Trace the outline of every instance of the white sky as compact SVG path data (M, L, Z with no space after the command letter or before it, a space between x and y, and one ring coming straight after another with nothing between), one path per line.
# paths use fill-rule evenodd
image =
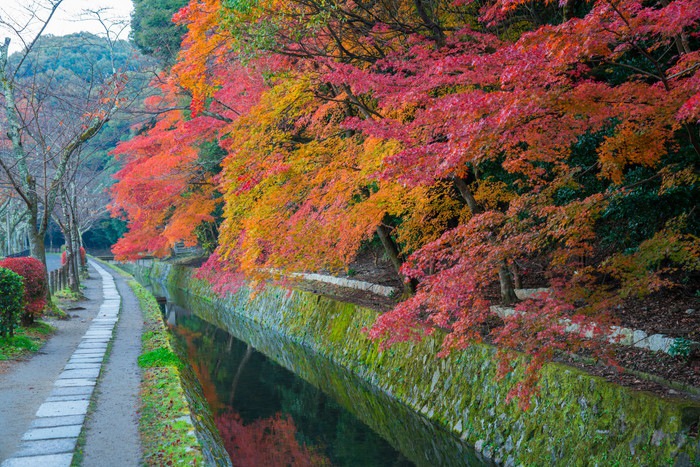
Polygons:
M84 31L104 35L105 31L98 21L84 11L106 9L100 14L105 19L126 21L127 27L119 35L120 39L128 39L130 14L133 7L131 0L63 0L58 10L51 20L44 34L62 35ZM47 18L49 10L46 6L58 0L0 0L0 19L4 22L12 24L17 28L30 24L21 34L25 41L30 42L39 29L43 20ZM12 40L10 50L14 52L22 49L22 43L12 29L0 23L0 40L10 36ZM113 26L112 31L113 35L119 31L122 27ZM36 12L38 18L33 19L27 10Z

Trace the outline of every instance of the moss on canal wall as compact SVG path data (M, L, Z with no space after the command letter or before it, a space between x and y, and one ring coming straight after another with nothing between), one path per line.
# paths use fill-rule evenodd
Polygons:
M625 388L567 366L549 363L543 370L541 393L528 412L522 412L515 403L506 404L505 399L512 381L495 379L496 364L493 347L476 345L443 359L434 358L440 346L438 335L417 344L400 344L380 354L377 344L368 340L363 330L372 324L376 316L375 311L305 292L270 288L251 296L245 289L224 298L216 297L205 282L193 278L190 269L157 262L146 262L128 267L138 276L179 288L257 324L268 333L276 333L325 357L355 374L375 388L428 419L439 427L468 442L485 458L507 465L663 465L700 466L700 445L696 428L690 428L700 420L700 404L696 402L663 399L654 395ZM378 417L391 417L391 413L381 413L382 407L376 407ZM347 394L347 402L351 404L357 395ZM275 359L285 359L281 353Z

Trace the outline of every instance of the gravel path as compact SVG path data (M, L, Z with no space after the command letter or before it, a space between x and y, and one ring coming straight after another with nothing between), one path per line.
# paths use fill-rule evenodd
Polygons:
M84 293L87 299L76 303L74 307L81 307L85 309L69 311L72 319L65 321L48 321L57 328L57 332L33 358L10 366L9 370L0 374L0 460L9 458L17 449L23 434L27 431L34 418L38 408L51 393L54 383L68 360L77 347L81 339L98 310L102 301L102 282L96 271L90 267L90 279L83 281L86 287Z
M98 384L95 410L89 415L85 426L86 434L83 463L84 467L127 466L141 466L141 451L138 427L139 386L141 378L141 371L136 361L141 351L141 335L143 331L143 318L136 298L125 280L108 267L104 267L116 280L118 291L122 298L122 307L113 342L113 346L108 360L103 367L101 380Z

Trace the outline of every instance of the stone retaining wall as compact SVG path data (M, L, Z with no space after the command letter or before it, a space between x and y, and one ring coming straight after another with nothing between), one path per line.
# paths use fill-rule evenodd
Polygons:
M696 427L700 419L700 403L686 400L668 399L618 386L573 368L557 364L546 365L542 372L541 393L528 412L522 412L515 403L506 404L505 399L513 381L510 377L500 381L495 378L496 364L494 348L483 345L476 345L443 359L434 357L440 347L439 336L431 337L418 344L400 344L383 353L378 352L377 344L368 340L363 330L374 322L377 312L310 293L270 288L252 295L245 289L224 298L216 297L205 282L194 278L190 269L157 262L126 266L142 278L163 282L186 291L257 323L265 329L295 341L347 369L396 400L424 416L438 426L469 442L483 457L504 465L650 465L700 466L700 444Z

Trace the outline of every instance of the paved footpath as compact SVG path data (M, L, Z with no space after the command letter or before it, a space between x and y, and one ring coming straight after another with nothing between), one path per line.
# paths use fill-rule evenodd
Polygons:
M118 321L121 301L113 276L101 266L91 261L91 266L101 275L103 299L98 312L71 357L54 383L52 391L35 413L35 417L13 456L3 462L1 467L70 466L79 435L83 429L88 409L105 357L105 353ZM120 449L106 453L98 448L96 452L101 465L139 465L140 453L137 439L127 436L129 443L135 445L136 458L127 460L121 457ZM95 434L88 424L86 431L85 452L92 448L92 441L101 437L101 433ZM131 418L126 422L129 434L135 433L136 420L132 408L128 407ZM100 413L102 394L110 394L110 386L102 384L103 388L96 399L96 413ZM124 426L117 424L110 427L120 431L103 434L119 442ZM130 397L136 402L138 383L134 392L132 385L128 390L130 394L118 393L116 397ZM138 380L138 371L134 371L132 365L129 369L131 380ZM139 329L129 341L132 348L134 338L140 342ZM109 369L111 362L105 371L106 377L111 373L117 375ZM119 464L109 462L109 458L120 459ZM140 315L138 305L130 311ZM89 464L98 465L97 459ZM23 400L14 402L22 405ZM54 336L53 340L61 336Z

